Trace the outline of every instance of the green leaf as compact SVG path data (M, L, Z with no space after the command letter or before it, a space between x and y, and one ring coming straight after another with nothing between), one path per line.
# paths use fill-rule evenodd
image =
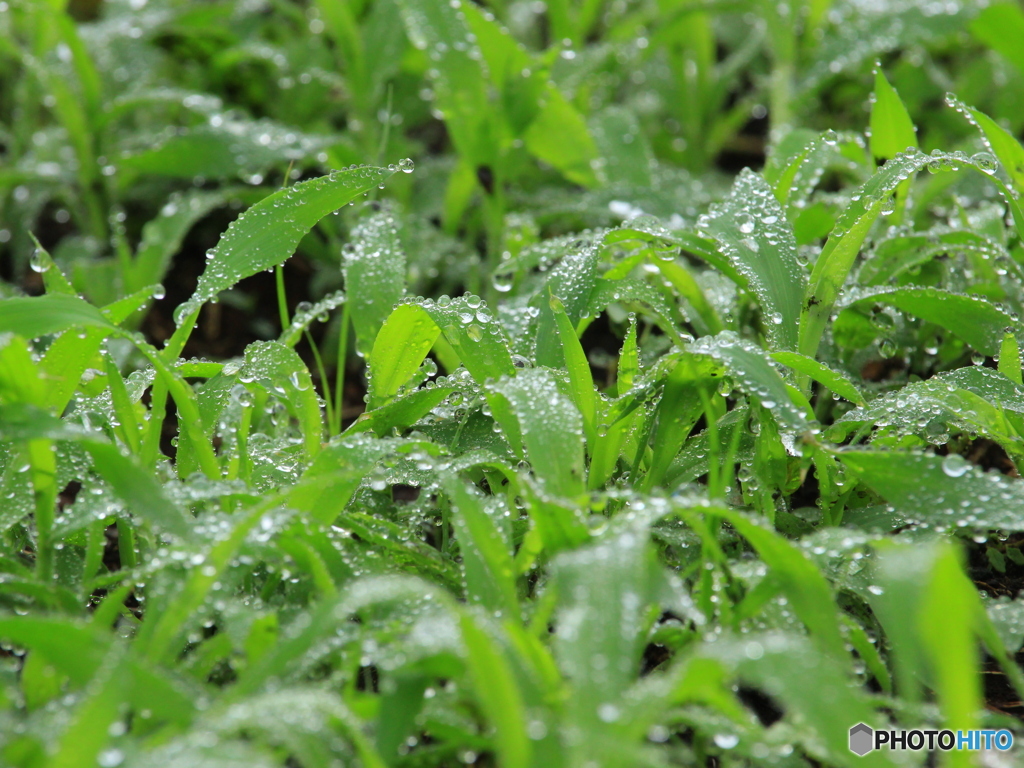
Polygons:
M313 457L319 452L323 433L323 424L318 397L312 383L310 373L301 359L293 349L277 342L255 342L246 348L245 361L237 376L244 383L256 383L269 393L282 395L282 400L298 421L303 433L306 456Z
M474 688L482 709L495 730L495 747L501 765L510 768L528 768L532 751L527 725L527 715L523 700L510 665L504 657L499 648L484 629L478 628L472 614L462 610L459 617L459 625L467 653L467 665Z
M368 361L370 408L377 408L392 398L417 370L441 332L477 382L513 373L515 369L500 324L493 318L489 309L478 297L468 295L451 299L445 296L436 301L422 298L402 304L391 313L375 339Z
M1019 480L1015 481L995 473L985 473L955 454L944 457L916 453L865 451L844 451L839 454L840 461L860 480L896 507L901 517L927 525L935 529L955 530L964 527L977 530L996 529L1007 531L1024 530L1024 517L1018 511L1024 507L1024 491Z
M884 289L850 301L850 306L878 304L891 305L904 312L940 326L960 338L977 351L988 356L997 356L1006 329L1018 327L1018 322L1010 314L984 298L954 293L934 288L906 288Z
M333 172L329 175L303 182L271 194L249 209L231 224L213 251L192 297L175 310L175 320L180 326L205 303L244 278L280 264L292 255L301 239L321 218L382 183L392 175L393 171L381 168L364 167L350 170Z
M1015 2L997 2L983 9L970 25L970 30L977 38L1009 60L1020 72L1024 75L1024 52L1018 42L1024 38L1024 12Z
M772 359L811 378L847 400L857 405L864 405L865 401L863 396L852 382L843 374L813 359L795 352L775 352L770 355Z
M958 110L964 113L972 123L980 129L984 140L1006 171L1018 192L1024 192L1024 147L1015 137L989 117L979 110L968 107L959 102L954 102Z
M147 149L123 154L117 162L121 169L139 173L190 179L197 177L216 179L232 179L244 173L259 173L276 164L282 165L301 160L336 143L332 137L308 136L293 128L267 120L236 119L228 115L218 115L222 121L216 126L209 124L180 129L166 137L151 136Z
M97 308L77 296L62 294L48 294L40 297L14 297L0 301L0 333L16 333L28 339L34 339L44 335L58 333L75 327L97 327L112 332L117 328L109 322Z
M324 523L332 523L345 507L362 480L381 458L395 450L396 444L393 440L375 439L359 434L336 439L322 449L314 461L288 493L289 506Z
M519 617L519 607L515 579L515 569L510 548L493 516L503 513L493 503L489 504L474 490L457 478L450 478L443 484L452 504L454 526L457 533L465 577L467 596L470 601L480 604L491 613L498 613L514 621Z
M752 343L741 338L732 332L726 331L714 337L704 337L688 346L688 351L695 354L706 355L722 366L740 389L754 397L766 410L771 411L777 423L786 428L795 431L802 431L808 428L807 414L793 402L785 383L773 366L768 354Z
M656 568L647 532L632 525L610 533L603 540L558 556L552 564L552 584L558 597L557 622L559 629L554 639L554 651L562 671L573 683L573 694L567 703L573 721L585 732L599 732L608 726L603 716L608 704L615 706L637 675L644 642L644 630L654 593Z
M891 85L879 67L875 72L874 100L871 107L870 125L871 133L870 144L872 155L877 159L890 159L910 147L918 148L916 134L912 121L903 103L895 89Z
M592 444L595 437L595 422L598 403L589 363L572 324L567 315L560 299L552 295L550 305L555 318L557 331L561 342L571 385L570 391L573 401L583 418L583 425L587 436L588 442Z
M549 85L539 113L523 136L524 143L531 154L560 171L568 180L586 187L596 186L598 180L591 164L598 156L597 148L587 129L585 120L554 85Z
M1019 385L1023 385L1021 355L1017 341L1013 334L1007 333L1003 335L998 358L998 371L1009 379Z
M123 500L131 512L162 530L187 540L194 538L192 529L184 514L169 501L153 476L134 459L122 455L115 446L95 441L85 441L84 446L93 460L93 467L110 485L115 494Z
M929 155L919 152L898 154L883 166L859 188L851 203L839 217L829 238L814 265L800 315L799 330L799 352L809 357L816 357L819 344L836 302L864 241L880 213L885 200L905 181L927 165L939 170L945 168L952 170L967 168L988 176L989 168L982 162L962 155L956 157L936 151ZM1024 232L1024 214L1003 184L993 177L989 177L999 187L1020 231Z
M350 311L359 349L363 355L369 355L378 332L392 311L392 307L401 299L405 292L406 262L398 237L394 214L389 210L384 210L361 219L352 232L350 244L343 249L343 270Z
M473 167L491 162L495 147L489 122L491 116L487 95L488 88L479 45L471 33L464 14L459 7L427 0L399 0L410 41L416 49L428 52L436 108L442 113L448 130L459 153L467 158Z
M764 317L763 325L771 346L780 349L796 348L798 320L807 276L798 262L795 240L785 214L769 186L761 176L745 168L736 179L729 198L724 203L712 207L707 218L700 221L699 226L718 241L720 248L759 300Z
M574 405L561 391L552 372L540 368L520 371L514 378L505 377L487 386L494 416L509 436L521 436L522 444L536 476L548 493L561 498L573 499L584 492L584 462L582 417Z

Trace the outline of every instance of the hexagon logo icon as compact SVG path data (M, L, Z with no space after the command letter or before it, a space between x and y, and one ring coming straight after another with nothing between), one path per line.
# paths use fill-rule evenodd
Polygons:
M859 723L849 729L849 747L850 751L859 756L864 756L873 750L873 729L869 726L863 723Z

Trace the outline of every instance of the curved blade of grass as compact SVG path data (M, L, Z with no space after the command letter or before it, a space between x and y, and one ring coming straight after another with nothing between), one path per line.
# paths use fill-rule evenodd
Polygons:
M292 318L290 326L282 332L277 342L289 347L294 347L302 337L303 332L311 326L317 320L324 321L330 311L345 303L346 297L344 291L336 291L319 300L307 309L296 311Z
M809 357L816 357L821 338L839 295L863 243L880 212L885 200L902 183L929 164L940 170L970 169L983 174L998 186L1019 230L1024 233L1024 214L1005 185L990 175L990 168L966 157L934 153L930 155L915 152L898 154L878 170L858 191L857 198L839 217L831 234L814 266L800 314L798 351Z
M0 301L0 333L15 333L28 339L34 339L44 335L58 333L75 327L93 327L102 328L112 332L117 330L115 326L105 318L99 309L75 295L57 294L48 294L40 297L14 297Z
M947 101L979 129L986 144L996 156L1018 191L1024 192L1024 147L1015 137L986 114L954 98L947 97Z
M804 431L808 428L807 414L793 403L784 381L772 364L768 355L762 349L731 332L727 331L713 337L704 337L688 346L688 351L695 354L707 355L723 367L740 389L753 397L766 409L772 412L775 419L781 426L794 431Z
M532 748L527 725L527 714L523 699L512 668L497 644L484 629L479 628L472 614L462 610L459 615L459 624L463 642L466 648L466 661L471 680L482 709L495 730L495 749L502 765L511 768L529 768Z
M723 251L758 299L765 316L765 330L773 348L791 349L796 347L799 311L806 284L806 273L798 262L795 238L784 211L776 199L771 188L761 176L746 168L739 175L725 203L712 207L707 218L700 221L699 226L718 241Z
M1020 324L1012 315L984 298L945 291L929 287L908 287L881 290L850 302L850 306L861 304L884 304L892 306L904 312L940 326L960 338L977 351L988 356L998 356L1005 330L1017 328Z
M197 313L203 304L243 279L284 262L295 250L299 242L320 219L387 180L395 172L383 168L363 167L342 171L336 171L327 176L309 180L271 194L250 208L231 224L213 251L192 297L176 309L175 318L178 328L167 346L169 354L178 354L190 330L190 316Z
M852 403L859 405L864 405L866 401L853 383L843 374L813 359L795 352L776 352L770 354L771 358L793 370L806 375Z
M571 323L575 326L584 313L597 281L597 267L598 249L591 244L587 243L569 253L552 269L542 294L538 294L531 302L540 312L537 322L535 357L537 364L555 368L559 367L564 359L553 312L550 305L550 296L559 297Z

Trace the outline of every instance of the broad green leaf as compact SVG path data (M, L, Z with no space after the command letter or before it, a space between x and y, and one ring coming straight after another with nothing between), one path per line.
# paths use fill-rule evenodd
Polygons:
M396 447L394 441L383 439L372 439L360 434L337 439L323 449L298 481L288 492L288 505L324 523L331 523L340 514L363 479L382 457L394 451Z
M872 425L880 430L881 435L916 435L926 442L941 444L948 442L950 430L983 435L999 443L1018 461L1024 458L1020 450L1019 415L1024 413L1024 389L999 373L985 368L973 366L934 376L926 381L908 384L897 391L874 399L871 403L846 413L828 429L829 438L841 440L853 432Z
M653 154L634 114L625 108L610 106L591 117L588 123L591 134L603 161L602 174L608 183L647 187L651 186L651 169L654 165Z
M230 225L211 255L193 296L175 310L175 320L180 326L205 303L244 278L278 265L291 256L302 237L324 216L387 180L394 172L383 168L362 167L350 170L333 172L329 175L303 182L271 194L249 209Z
M634 525L608 535L602 540L585 547L559 555L553 563L553 585L558 597L557 624L554 651L560 667L573 684L573 694L567 704L574 720L584 731L596 732L607 727L607 718L602 716L610 705L614 707L636 676L644 642L643 629L649 618L650 604L654 599L655 565L647 534Z
M1024 385L1024 379L1022 379L1022 366L1020 350L1016 339L1012 333L1006 333L1002 339L998 359L998 371L1018 385Z
M333 138L304 135L294 128L266 120L237 119L227 115L216 115L220 122L183 129L165 136L152 136L145 150L124 153L117 161L121 169L138 173L190 179L197 177L216 179L231 179L243 174L259 173L276 164L284 165L301 160L336 143Z
M521 371L514 378L505 377L489 385L488 390L495 418L509 435L519 435L535 475L548 493L561 498L574 499L584 491L584 462L582 417L574 405L561 391L552 372L540 368ZM494 399L502 401L495 406Z
M916 149L918 145L913 123L902 101L879 67L875 72L874 99L871 110L870 123L871 133L870 144L872 155L877 159L890 159L911 147Z
M68 676L75 686L84 686L92 679L102 662L110 644L109 638L92 628L66 618L38 616L0 616L0 634L5 640L42 655L52 665Z
M159 529L188 540L193 538L192 529L183 513L170 502L153 476L134 459L124 456L115 446L97 441L85 441L84 446L92 458L94 468L110 485L113 492L123 500L131 512Z
M861 721L881 728L888 727L884 716L877 713L870 698L849 681L848 664L822 651L804 637L778 633L750 634L740 639L702 644L691 659L719 660L745 681L780 701L799 732L805 732L813 742L806 745L812 751L825 750L831 763L847 766L861 765L873 768L890 768L895 764L884 750L876 750L862 757L852 757L848 747L850 726ZM802 659L800 664L792 663L795 658Z
M459 153L467 158L473 167L493 161L494 141L490 124L491 113L488 107L488 85L478 42L470 31L465 15L459 6L430 0L399 0L410 41L416 49L426 52L429 59L436 106L444 116L447 128Z
M808 628L814 641L821 650L835 659L845 661L847 657L844 641L840 633L837 612L830 585L808 556L773 530L735 510L715 510L722 516L746 538L779 580L793 610Z
M1018 192L1024 191L1024 147L1015 137L984 113L976 109L968 107L960 102L954 101L956 108L968 117L971 122L979 128L986 143L1006 171Z
M838 457L856 477L896 507L901 517L936 529L953 530L964 528L977 530L996 529L1007 531L1024 530L1024 491L1019 480L1012 480L996 473L983 472L955 453L945 457L917 453L866 451L842 451Z
M378 332L392 311L392 307L401 299L405 292L406 262L398 237L394 214L386 209L363 218L351 233L351 241L343 250L342 264L349 307L359 349L363 355L369 355Z
M76 708L70 722L61 734L56 752L49 764L57 768L92 768L97 762L97 758L109 739L109 729L120 716L119 708L125 697L128 680L123 668L125 648L115 643L111 648L95 677L91 682L82 701Z
M469 295L452 299L445 296L436 301L423 299L403 303L391 313L377 335L368 362L370 408L377 408L393 397L418 369L430 348L441 333L476 380L481 382L514 372L511 355L499 323L494 319L489 308L478 297Z
M367 363L368 369L369 407L374 410L391 399L418 369L440 333L440 329L429 315L421 306L409 303L401 305L389 315L377 335Z
M701 229L717 240L720 247L762 305L764 330L773 348L794 349L797 343L797 324L806 282L805 272L797 260L796 244L785 214L768 185L760 175L746 169L738 176L727 201L711 208L708 216L699 222Z
M808 425L806 413L794 403L782 378L773 366L768 355L758 347L728 330L716 336L702 338L687 347L691 353L708 356L724 369L736 386L753 397L766 409L772 412L779 425L791 430L804 431Z
M296 417L303 432L305 451L310 458L319 452L323 433L323 424L318 397L313 386L310 374L302 360L293 349L277 342L255 342L246 348L245 361L238 375L242 383L256 383L269 393L281 395L283 401Z
M545 287L531 302L539 311L536 334L536 363L554 368L562 365L564 358L553 311L550 305L551 295L559 298L568 318L575 327L589 305L590 297L597 283L597 248L584 242L580 247L572 249L551 271Z
M889 281L903 276L909 270L918 268L942 255L975 255L982 261L1008 261L1010 257L1003 246L982 234L968 231L952 231L923 234L897 235L878 242L867 259L861 266L857 274L857 282L864 286L887 285Z
M394 399L375 409L366 411L357 418L344 434L352 434L371 430L379 436L389 434L395 429L402 431L410 427L426 415L454 392L459 391L453 386L444 387L436 386L431 389L419 389Z
M911 546L881 545L874 573L875 588L872 592L871 604L886 633L894 658L900 696L912 702L920 701L920 685L926 684L937 692L945 727L955 729L977 728L977 714L981 708L981 688L976 644L979 635L986 636L989 625L976 590L964 574L958 557L951 544L940 539ZM961 761L951 761L951 765L969 766L973 763L965 752Z

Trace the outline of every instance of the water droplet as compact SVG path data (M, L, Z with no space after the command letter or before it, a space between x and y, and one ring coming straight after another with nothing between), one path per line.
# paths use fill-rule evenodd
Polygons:
M50 267L51 262L41 250L37 249L32 254L30 258L30 268L37 273L45 273Z
M970 465L963 457L958 454L949 454L942 460L942 470L947 476L955 478L960 477L968 472Z
M412 159L406 158L400 161L398 165L399 169L404 173L411 173L415 170L415 165Z

